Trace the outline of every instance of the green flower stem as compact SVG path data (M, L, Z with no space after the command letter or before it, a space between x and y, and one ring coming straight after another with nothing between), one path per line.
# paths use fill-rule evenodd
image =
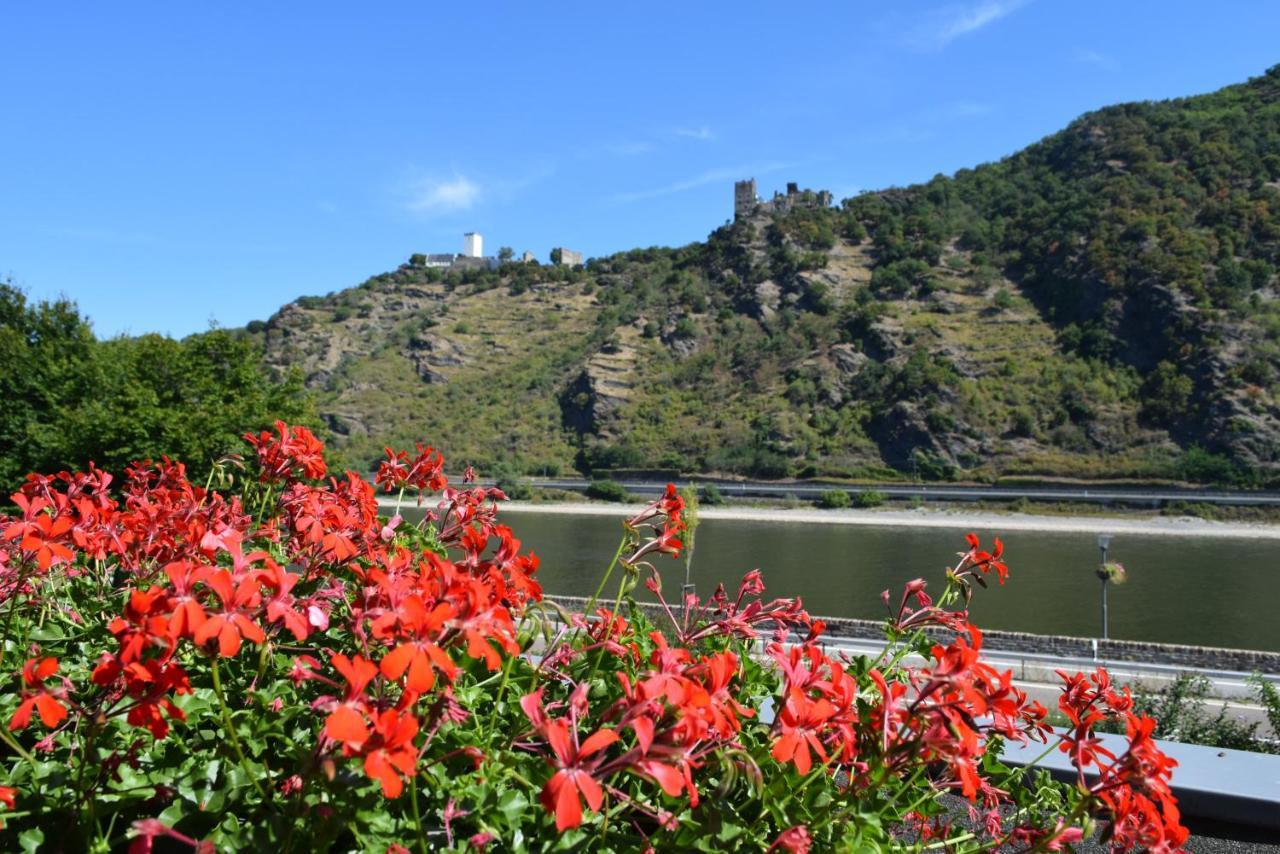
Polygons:
M617 614L620 609L624 594L628 588L627 583L629 579L629 574L632 570L628 566L628 571L624 572L619 584L618 591L611 614L611 618ZM602 645L598 652L593 663L591 670L587 676L586 683L589 684L594 677L606 653L606 648Z
M269 639L260 646L260 652L257 673L254 683L261 682L265 674L268 663L270 659L271 643Z
M909 815L914 812L927 801L938 797L939 792L931 788L927 788L926 793L912 803L905 809L901 811L901 815ZM918 771L917 775L913 775L910 785L917 779ZM896 801L896 793L893 800Z
M536 785L527 779L517 771L513 769L507 770L507 774L522 784L530 789L540 789Z
M249 764L231 718L230 712L221 683L218 659L216 655L212 658L211 670L213 687L219 703L224 728L228 735L240 765L260 795L265 800L270 800L270 795L263 787L256 774Z
M1051 753L1057 749L1064 740L1063 736L1059 736L1057 741L1049 743L1045 750L1030 763L1024 767L1028 771L1038 766L1041 761Z
M34 766L36 762L33 756L21 746L6 728L0 727L0 737L8 746Z
M627 544L630 538L625 532L609 565L596 590L583 608L583 615L588 614L600 596L618 563Z
M84 752L77 774L76 787L77 796L83 798L86 794L83 787L86 768L90 763L98 728L91 726L87 735ZM96 829L96 818L95 813L96 801L95 797L87 797L87 808L88 818L85 829L92 828Z
M891 798L886 802L885 807L887 809L896 807L896 803L902 792L908 790L917 783L919 779L924 773L924 767L918 767L906 781L898 787ZM914 811L914 806L901 812L904 815ZM931 790L928 797L933 797L936 793ZM916 804L922 803L923 799Z
M605 795L606 801L603 805L603 809L601 812L601 824L598 844L601 850L605 850L605 846L607 841L607 831L609 820L609 815L612 807L610 794L606 791Z
M958 843L977 838L976 834L972 832L966 832L950 839L940 840L925 846L923 850L928 850L942 848L948 848Z
M417 780L418 776L418 772L416 768L410 778L411 800L411 804L419 850L421 854L428 854L428 849L422 827L422 823L419 805L418 788Z
M503 668L501 680L496 694L494 698L490 715L485 728L485 740L486 746L490 743L499 712L499 708L504 699L511 671L518 654L508 656Z

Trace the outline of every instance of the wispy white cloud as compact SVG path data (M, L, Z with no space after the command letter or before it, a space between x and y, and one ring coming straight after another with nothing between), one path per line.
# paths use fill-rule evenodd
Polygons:
M716 135L709 126L703 124L696 127L681 127L673 130L674 136L701 141L711 141L715 139Z
M459 174L447 179L421 179L413 183L408 192L407 208L412 212L429 216L469 210L479 201L482 195L482 189L479 184Z
M907 42L922 49L941 49L960 37L979 31L1025 6L1030 0L980 0L980 2L946 6L926 14L915 29L908 33Z
M1095 66L1107 70L1113 70L1118 67L1117 62L1111 57L1091 49L1078 48L1074 53L1073 58L1076 62Z
M653 188L622 193L612 196L615 202L628 203L676 194L714 183L727 182L757 175L770 173L791 167L793 164L781 162L768 162L751 165L708 170L689 178Z

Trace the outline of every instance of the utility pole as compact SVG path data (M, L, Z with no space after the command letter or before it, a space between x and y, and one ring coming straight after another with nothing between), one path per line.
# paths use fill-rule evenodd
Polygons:
M1096 572L1102 583L1101 601L1102 639L1106 641L1109 637L1108 592L1108 583L1110 576L1107 565L1108 547L1112 536L1105 534L1097 536L1097 542L1101 555L1101 564Z

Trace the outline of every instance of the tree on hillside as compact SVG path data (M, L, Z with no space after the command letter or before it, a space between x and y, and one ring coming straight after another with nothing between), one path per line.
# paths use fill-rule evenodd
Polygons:
M13 490L28 471L84 467L91 461L118 474L131 461L168 455L190 461L196 474L221 455L241 449L240 435L245 425L268 428L275 419L313 421L314 416L299 376L295 375L273 383L262 371L253 341L222 329L177 340L155 334L98 341L74 304L66 300L31 302L12 285L0 285L0 360L13 368L0 373L0 489Z

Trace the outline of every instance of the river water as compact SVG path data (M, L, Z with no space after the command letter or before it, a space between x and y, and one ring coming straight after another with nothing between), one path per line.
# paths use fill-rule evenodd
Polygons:
M878 618L886 615L879 593L887 588L899 596L903 583L922 576L936 593L944 589L944 570L964 547L965 528L886 527L795 522L704 519L697 530L691 575L699 594L708 594L721 582L732 594L745 571L761 568L769 596L800 596L810 613L843 617ZM1280 651L1280 570L1280 540L1125 534L1113 537L1108 558L1125 564L1129 580L1109 589L1110 633L1113 638ZM1011 576L1005 585L976 590L970 613L979 627L1088 637L1100 635L1100 583L1094 573L1100 559L1095 536L1085 533L1015 531L1003 536ZM521 512L508 512L501 517L542 560L539 577L547 593L584 596L593 592L620 539L622 517ZM676 598L684 578L684 560L660 556L654 561L663 573L665 593ZM979 531L986 544L993 532Z

